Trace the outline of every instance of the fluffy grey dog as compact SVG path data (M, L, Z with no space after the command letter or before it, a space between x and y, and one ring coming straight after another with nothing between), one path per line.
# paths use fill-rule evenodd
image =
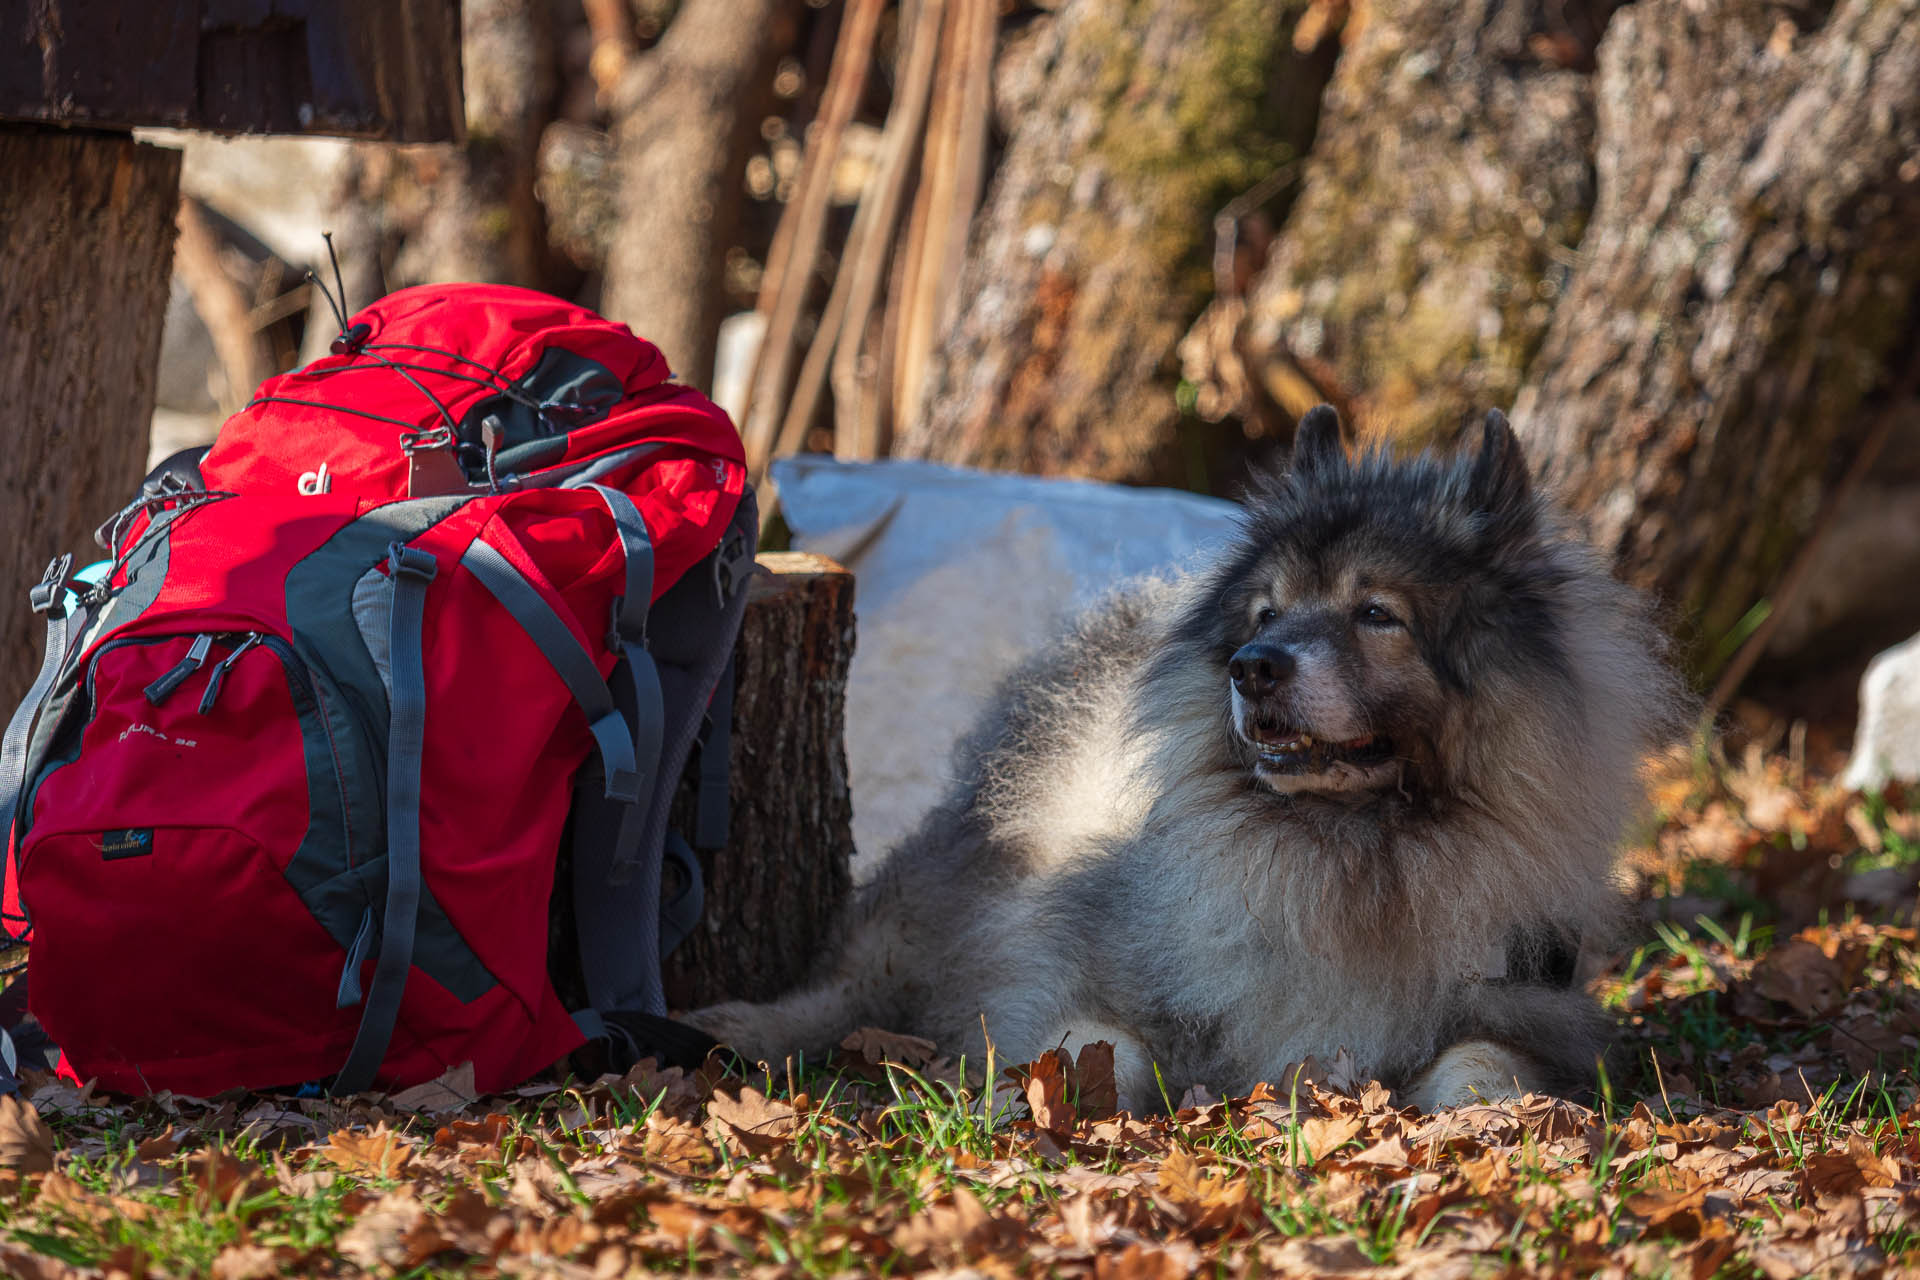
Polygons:
M1238 1092L1298 1061L1350 1051L1357 1066L1425 1107L1530 1089L1569 1090L1591 1080L1607 1022L1570 978L1574 946L1610 928L1614 845L1640 798L1639 760L1676 730L1685 701L1642 603L1566 533L1531 484L1518 442L1500 414L1489 414L1478 448L1452 458L1346 457L1332 409L1320 407L1303 419L1289 470L1251 495L1237 542L1197 573L1124 591L1010 681L958 758L962 783L857 896L836 954L809 985L773 1003L716 1005L689 1019L751 1058L819 1057L862 1023L921 1034L978 1062L991 1036L1001 1062L1024 1062L1055 1046L1113 1041L1122 1097L1141 1107L1195 1083Z

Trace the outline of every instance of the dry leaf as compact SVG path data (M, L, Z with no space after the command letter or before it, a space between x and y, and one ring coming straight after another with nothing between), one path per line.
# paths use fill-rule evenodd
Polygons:
M265 1280L280 1273L280 1259L276 1250L258 1244L242 1243L227 1246L215 1257L211 1269L212 1280Z
M742 1086L736 1095L717 1090L708 1103L708 1114L723 1139L735 1141L751 1153L764 1154L786 1145L798 1128L798 1114L787 1102L770 1099L750 1086Z
M389 1101L399 1109L428 1114L459 1110L473 1103L479 1095L475 1082L473 1063L467 1061L450 1068L435 1079L395 1093Z
M54 1168L54 1142L52 1132L33 1105L16 1094L0 1095L0 1168L14 1169L22 1173L48 1172Z
M1115 1047L1111 1042L1097 1041L1083 1046L1074 1058L1070 1074L1070 1096L1080 1116L1086 1118L1107 1117L1118 1109L1118 1095L1115 1074Z
M1310 1163L1317 1163L1341 1148L1358 1136L1364 1128L1364 1120L1358 1116L1310 1117L1300 1122L1299 1131L1300 1141Z
M1094 1273L1096 1280L1184 1280L1199 1268L1202 1258L1198 1250L1184 1242L1176 1241L1163 1247L1141 1243L1132 1244L1117 1254L1103 1254L1096 1257Z
M397 1180L402 1177L414 1153L400 1133L383 1126L366 1132L340 1131L334 1133L320 1154L343 1172L365 1177Z
M694 1126L655 1110L648 1116L641 1150L644 1159L677 1173L690 1174L704 1171L712 1166L717 1159L717 1153Z
M1818 946L1802 938L1796 938L1766 953L1755 967L1751 982L1754 990L1767 998L1789 1005L1804 1017L1818 1018L1838 1005L1846 991L1842 966Z
M1158 1170L1157 1193L1194 1233L1205 1235L1223 1233L1252 1220L1258 1214L1258 1202L1245 1176L1229 1170L1201 1167L1189 1152L1176 1148L1168 1153Z
M933 1063L937 1057L937 1047L934 1042L918 1037L895 1033L872 1027L862 1027L841 1040L840 1048L856 1060L871 1065L893 1063L919 1070Z
M1024 1073L1023 1093L1034 1124L1040 1129L1064 1138L1074 1130L1074 1111L1067 1097L1069 1060L1062 1050L1051 1050L1021 1069Z

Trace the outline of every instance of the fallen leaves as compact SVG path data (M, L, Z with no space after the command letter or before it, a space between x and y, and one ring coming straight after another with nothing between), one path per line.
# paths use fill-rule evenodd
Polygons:
M845 1038L825 1074L779 1081L641 1064L619 1078L539 1082L505 1096L478 1099L462 1069L385 1100L239 1096L118 1101L63 1082L29 1078L27 1098L0 1099L0 1272L39 1276L201 1274L232 1280L291 1274L456 1273L610 1278L659 1271L754 1275L918 1273L1164 1280L1211 1276L1768 1276L1895 1274L1920 1262L1920 964L1910 920L1920 828L1911 815L1804 788L1764 760L1735 786L1701 796L1695 783L1661 792L1673 817L1654 850L1693 849L1687 903L1715 915L1617 958L1599 988L1622 1014L1607 1106L1537 1095L1419 1115L1339 1052L1288 1068L1244 1096L1216 1097L1203 1081L1167 1080L1173 1115L1119 1113L1112 1045L1093 1043L1008 1069L988 1103L929 1042L868 1027ZM1713 905L1698 870L1710 851L1723 892L1778 885L1787 914L1773 934ZM1833 893L1871 883L1900 886L1899 919L1871 922L1835 908ZM1857 845L1888 865L1860 869Z

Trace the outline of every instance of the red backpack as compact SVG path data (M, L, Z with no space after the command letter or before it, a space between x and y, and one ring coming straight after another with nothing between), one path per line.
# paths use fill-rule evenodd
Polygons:
M731 660L757 528L738 435L722 410L670 377L661 353L618 323L530 290L468 285L403 289L359 313L334 342L335 355L266 382L193 469L164 468L103 532L112 567L97 583L71 585L64 556L32 594L50 624L45 666L0 746L0 810L8 819L7 928L29 939L29 1004L75 1074L132 1093L327 1084L336 1093L420 1083L469 1060L481 1091L511 1086L595 1037L665 1013L659 961L698 916L698 861L665 823L670 800ZM572 1008L549 975L549 908L558 864L569 867L584 1005ZM710 742L702 826L705 844L724 842L725 744ZM672 858L687 889L662 903L663 861Z

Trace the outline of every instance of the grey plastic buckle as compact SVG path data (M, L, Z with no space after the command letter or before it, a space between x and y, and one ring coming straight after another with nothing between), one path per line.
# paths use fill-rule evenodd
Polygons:
M65 553L51 561L42 580L31 589L29 594L31 608L34 613L44 613L54 618L65 617L67 610L67 591L72 569L73 555Z

